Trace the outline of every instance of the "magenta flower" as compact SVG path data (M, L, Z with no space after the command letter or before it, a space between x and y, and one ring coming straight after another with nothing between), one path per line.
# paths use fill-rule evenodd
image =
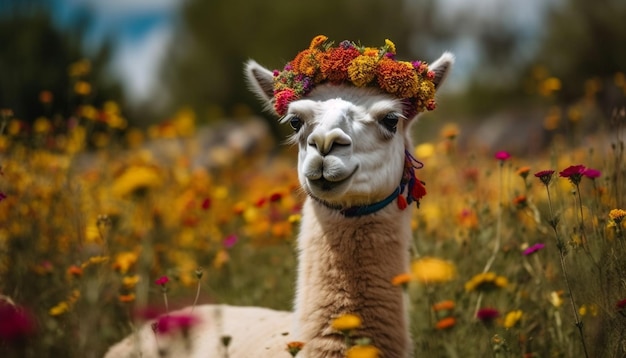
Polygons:
M169 278L166 276L162 276L156 280L155 281L156 284L164 287L169 281Z
M490 323L491 322L500 316L500 314L498 310L494 308L482 308L477 312L476 316L478 319L486 323Z
M625 309L626 307L626 298L621 300L616 304L616 305L618 309Z
M582 165L572 165L563 170L564 171L559 172L559 176L562 177L569 179L571 183L577 186L579 184L583 174L586 169L586 167Z
M225 238L224 239L222 243L224 247L224 248L229 249L233 247L237 242L238 241L238 237L234 234L230 234Z
M587 168L583 171L582 175L592 180L601 176L601 171L595 169Z
M180 331L184 334L188 332L191 327L199 323L201 321L197 316L189 314L177 314L175 315L168 315L162 316L157 320L156 325L156 329L158 333L164 334L175 333Z
M508 152L504 151L499 151L495 153L495 159L502 161L504 161L508 160L511 156Z
M0 342L10 342L22 339L35 333L36 329L36 324L34 319L30 312L20 307L16 307L6 304L0 304Z
M537 243L529 247L522 252L523 255L527 256L539 251L545 247L545 244L541 243Z
M537 172L533 175L538 178L547 186L550 182L555 171L553 170L544 170Z
M0 193L0 202L7 198L7 195L5 193L1 192Z

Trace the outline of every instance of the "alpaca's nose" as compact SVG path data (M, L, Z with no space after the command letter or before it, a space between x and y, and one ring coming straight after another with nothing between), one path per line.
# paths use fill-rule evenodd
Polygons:
M309 137L308 141L308 145L316 148L319 153L323 156L330 154L334 149L340 148L347 147L351 145L351 138L344 132L340 128L335 128L329 131L314 131Z

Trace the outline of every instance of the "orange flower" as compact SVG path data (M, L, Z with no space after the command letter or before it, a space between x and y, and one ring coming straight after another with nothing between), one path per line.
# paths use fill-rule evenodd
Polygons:
M432 307L434 311L450 311L454 309L455 305L454 301L450 300L446 300L434 304Z
M129 293L131 294L121 295L118 298L120 302L125 303L129 303L134 301L135 299L135 294L133 293Z
M394 286L400 286L400 285L404 286L408 284L413 278L413 276L409 273L405 273L395 276L391 281Z
M435 326L435 328L439 330L443 330L451 328L456 324L456 319L453 317L445 317L437 322Z
M340 83L348 79L349 74L347 69L350 67L351 61L360 56L360 52L354 47L345 47L340 46L329 50L324 55L323 61L321 65L322 76L330 81L334 83Z
M80 267L75 265L71 265L67 270L68 275L75 277L81 277L83 274L83 269Z
M389 93L397 96L401 98L408 98L416 96L420 89L418 76L411 63L400 61L395 61L389 58L385 58L379 62L377 74L377 78L380 88Z

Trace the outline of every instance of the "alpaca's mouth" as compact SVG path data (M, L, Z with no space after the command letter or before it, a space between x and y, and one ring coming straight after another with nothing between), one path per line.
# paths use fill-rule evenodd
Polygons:
M359 168L358 164L353 171L349 175L344 178L340 180L330 180L322 175L319 179L308 179L308 183L310 187L315 190L318 190L322 192L329 192L340 186L350 181Z

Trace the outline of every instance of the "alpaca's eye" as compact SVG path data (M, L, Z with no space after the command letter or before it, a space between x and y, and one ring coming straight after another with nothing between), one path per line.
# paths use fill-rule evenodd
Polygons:
M298 117L297 116L293 116L289 119L289 123L292 128L295 132L298 132L300 128L301 128L303 124L302 120Z
M385 115L380 122L387 130L393 133L395 133L397 129L397 125L399 120L399 116L397 114L393 113L389 113Z

